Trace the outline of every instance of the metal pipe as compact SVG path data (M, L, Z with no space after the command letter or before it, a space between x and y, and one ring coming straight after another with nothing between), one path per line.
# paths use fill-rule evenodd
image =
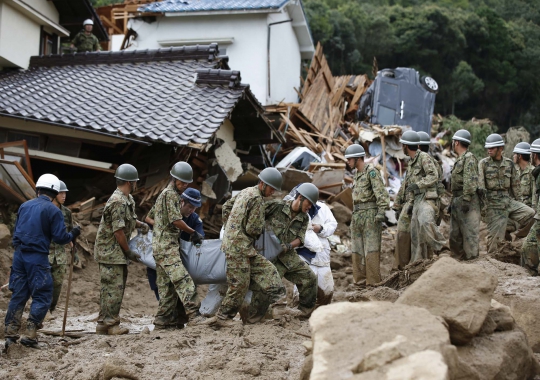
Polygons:
M280 24L291 22L294 20L292 19L287 19L289 20L277 21L279 22L269 23L267 26L267 64L268 76L267 74L268 82L267 84L268 88L268 98L270 98L271 91L270 88L270 50L271 30L271 26L275 25Z
M78 127L49 121L44 121L42 120L29 118L21 116L8 114L0 112L0 116L8 117L12 118L21 119L25 121L30 121L67 128L71 128L77 130L102 135L119 139L127 141L139 143L148 146L153 144L148 142L125 137L116 135L104 132L92 130L85 128Z

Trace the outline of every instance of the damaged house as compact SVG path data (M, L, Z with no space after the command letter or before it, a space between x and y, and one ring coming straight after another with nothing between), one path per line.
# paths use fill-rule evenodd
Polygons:
M241 187L255 182L258 169L267 165L261 144L284 142L283 138L266 119L261 106L247 85L242 84L240 72L229 69L227 56L220 56L217 43L200 46L176 47L154 50L37 56L31 58L29 70L0 74L0 144L0 154L15 161L35 178L44 173L51 172L64 179L70 189L68 203L94 197L97 205L105 201L115 187L113 174L117 166L123 163L131 163L137 167L141 181L135 197L142 214L152 206L151 201L168 182L170 166L181 159L190 162L194 170L195 180L192 186L201 189L206 201L200 213L206 214L231 191L233 181ZM6 187L17 193L21 191L0 173L0 194L7 200ZM10 146L21 140L26 140L28 160L23 146Z

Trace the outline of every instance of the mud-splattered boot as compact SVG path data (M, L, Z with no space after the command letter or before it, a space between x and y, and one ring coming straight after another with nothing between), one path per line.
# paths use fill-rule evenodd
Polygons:
M108 335L121 335L128 334L130 330L124 327L121 327L118 325L113 325L115 326L110 326L108 329Z
M32 322L27 322L27 325L25 333L21 339L20 343L27 347L35 348L39 348L39 346L37 338L37 326Z
M200 321L197 325L204 325L219 328L224 328L233 327L237 324L232 319L222 315L218 314L214 316Z
M12 325L10 325L5 327L5 350L7 351L8 347L16 343L20 336L19 336L18 332L19 328Z
M99 335L108 335L108 332L109 326L102 323L98 323L96 327L96 334Z

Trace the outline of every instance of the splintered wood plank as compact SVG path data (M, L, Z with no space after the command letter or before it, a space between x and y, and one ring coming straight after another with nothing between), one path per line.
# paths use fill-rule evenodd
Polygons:
M368 85L369 79L366 75L362 75L360 80L358 84L354 95L350 105L346 113L348 113L352 111L358 107L358 103L362 95L366 92L369 87L369 83Z
M289 123L289 128L293 131L304 146L308 146L308 144L300 132L295 126L285 115L281 115L282 118L288 123Z

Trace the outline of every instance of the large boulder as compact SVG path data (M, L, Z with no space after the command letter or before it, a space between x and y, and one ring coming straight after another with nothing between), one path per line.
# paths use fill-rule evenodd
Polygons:
M9 228L4 224L0 224L0 249L3 249L8 247L11 243L11 234Z
M335 202L331 204L332 208L332 212L337 222L340 223L348 224L351 222L352 216L352 210L350 209L346 206L340 203L336 202Z
M363 379L445 379L456 364L456 348L450 344L448 331L442 320L424 309L412 306L382 302L348 303L336 303L318 308L310 319L313 343L313 366L310 379L343 379L353 377ZM404 372L411 373L410 377L394 377Z
M497 286L497 277L491 274L479 266L472 264L464 264L448 257L443 257L438 260L400 296L396 303L425 308L433 314L444 318L449 327L451 343L458 345L468 344L472 338L478 334L485 320L491 305L491 301L494 291Z
M455 380L518 380L533 379L538 372L539 366L528 343L525 333L520 328L509 331L497 332L493 334L484 336L476 336L468 345L458 347L457 350L459 359L457 367L454 373Z
M534 352L540 353L540 323L537 322L540 315L540 277L532 277L525 275L523 276L516 276L503 280L497 289L494 297L497 301L509 307L517 325L523 329Z

